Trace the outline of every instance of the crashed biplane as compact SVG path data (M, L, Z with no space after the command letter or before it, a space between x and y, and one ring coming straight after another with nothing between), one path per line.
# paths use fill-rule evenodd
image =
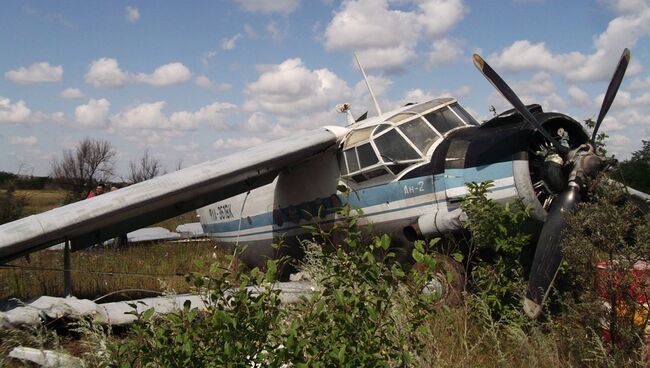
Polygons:
M334 209L345 203L363 210L362 222L373 223L373 231L391 234L397 247L408 248L417 239L435 237L461 228L463 217L461 202L466 193L465 183L491 180L494 184L489 196L505 202L520 197L530 207L533 219L542 226L534 257L524 308L531 317L538 317L561 261L560 236L566 225L561 213L573 210L582 199L589 197L590 182L601 172L615 164L615 160L600 155L593 149L596 135L621 83L630 55L627 48L623 53L606 94L593 134L589 137L579 122L562 113L544 112L539 105L524 105L497 73L478 55L474 55L474 64L515 108L480 124L452 97L410 104L383 114L377 105L378 116L355 119L348 113L349 126L329 126L258 146L248 150L190 167L84 201L61 207L0 226L0 264L63 241L69 242L73 250L78 250L150 224L196 209L205 233L217 239L220 244L246 248L238 256L249 265L262 265L267 257L282 255L300 256L300 243L292 240L306 233L304 226L321 211L320 221L331 224L338 219ZM279 251L271 245L276 237L288 239ZM341 183L347 186L356 194L346 195L338 190ZM340 111L347 112L349 106L343 105Z

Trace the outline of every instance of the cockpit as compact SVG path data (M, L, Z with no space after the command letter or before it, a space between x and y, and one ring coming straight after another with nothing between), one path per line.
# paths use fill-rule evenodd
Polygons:
M450 131L462 127L479 125L477 121L458 104L454 99L446 98L432 100L425 103L412 105L382 122L366 126L362 125L352 130L346 138L342 151L339 155L339 165L342 177L358 183L373 180L391 180L398 176L408 168L419 163L426 161L441 138Z

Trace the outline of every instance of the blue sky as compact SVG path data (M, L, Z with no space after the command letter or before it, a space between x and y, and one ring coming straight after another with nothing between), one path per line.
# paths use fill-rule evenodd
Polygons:
M618 98L602 128L610 135L609 150L624 159L650 137L650 42L650 0L577 0L573 1L527 0L464 1L460 0L236 0L172 2L168 1L3 1L0 22L0 136L0 170L47 176L51 160L86 137L110 140L118 152L118 175L125 175L129 160L136 160L147 149L171 171L180 163L187 166L321 125L345 125L345 117L335 112L335 104L350 102L355 116L373 108L351 52L359 53L384 112L401 104L446 95L454 96L478 118L488 118L490 104L502 111L510 107L472 65L471 54L478 51L511 85L525 103L541 103L546 110L566 112L577 119L595 118L608 82L623 48L630 47L633 58Z

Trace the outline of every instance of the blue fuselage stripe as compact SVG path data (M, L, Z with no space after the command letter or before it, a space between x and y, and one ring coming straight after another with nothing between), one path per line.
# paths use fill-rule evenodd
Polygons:
M429 206L443 201L446 199L431 200L430 195L436 192L463 187L465 183L504 179L513 176L513 169L512 162L508 161L479 167L460 169L448 169L442 174L418 177L384 184L353 191L347 196L338 195L339 203L349 203L352 208L366 208L382 204L408 199L416 199L428 195L427 199L422 198L423 202L371 213L366 213L367 217L424 206ZM223 222L203 224L204 231L216 237L230 238L235 236L225 236L221 233L235 232L274 225L274 216L271 211L239 219ZM258 232L249 232L240 236L248 236L274 232L282 233L304 226L287 218L286 213L293 211L294 215L301 216L306 211L315 217L320 205L326 210L337 206L332 202L331 198L323 198L286 210L288 209L277 210L276 216L282 216L284 226L275 225L273 230L266 229ZM493 189L505 189L513 187L513 184Z

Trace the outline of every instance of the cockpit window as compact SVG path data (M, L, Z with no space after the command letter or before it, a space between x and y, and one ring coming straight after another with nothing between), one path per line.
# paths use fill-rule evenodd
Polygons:
M460 126L464 126L463 122L450 110L447 108L443 108L429 113L424 115L425 118L439 133L444 134L450 130Z
M355 150L356 149L352 148L350 149L349 149L344 152L346 161L347 163L348 172L351 173L359 170L359 166Z
M380 134L379 133L392 127L392 125L388 124L382 124L378 126L377 126L373 134L376 135Z
M453 111L457 113L468 125L472 125L477 126L479 125L478 121L477 121L462 107L459 104L455 103L450 106L450 107Z
M346 146L348 147L354 145L367 139L368 139L374 127L370 127L368 128L367 128L356 130L351 133L346 140Z
M395 129L392 129L378 137L374 138L375 143L384 162L391 163L404 160L413 160L420 159L420 156Z
M396 115L395 115L388 119L386 120L397 123L409 117L411 117L415 114L411 113L400 113Z
M363 168L373 165L379 162L379 161L370 143L366 143L357 147L357 152L359 160L360 167Z
M434 131L430 128L424 120L420 118L416 118L399 126L399 128L416 147L425 155L428 149L438 138Z

